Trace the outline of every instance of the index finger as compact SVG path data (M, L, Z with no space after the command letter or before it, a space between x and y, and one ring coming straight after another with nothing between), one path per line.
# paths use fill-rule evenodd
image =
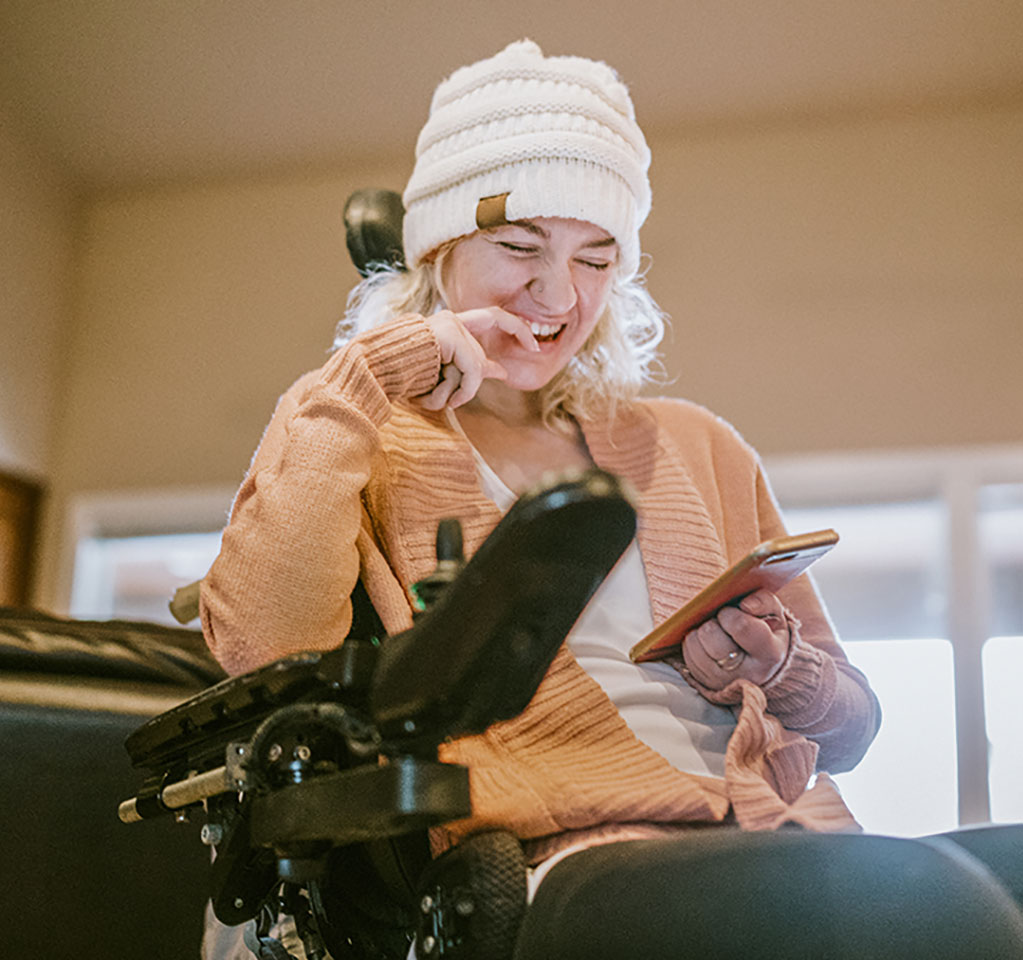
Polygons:
M456 314L471 335L496 327L518 340L523 347L532 352L537 352L540 348L528 322L521 317L497 306L493 307L475 308Z
M742 598L738 605L741 610L761 619L769 619L773 618L784 619L784 608L780 599L771 591L765 588L761 588Z
M754 658L770 657L783 641L787 642L788 628L780 602L769 592L762 605L754 603L757 612L740 606L730 605L721 609L715 618L718 625L732 638L734 642Z

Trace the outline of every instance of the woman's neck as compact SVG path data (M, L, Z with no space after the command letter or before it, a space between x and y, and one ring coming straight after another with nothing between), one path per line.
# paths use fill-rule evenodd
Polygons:
M535 427L543 423L542 407L539 393L522 391L508 386L498 380L485 380L474 398L464 405L463 412L476 416L495 419L509 427Z
M510 389L498 381L486 381L475 399L454 412L467 437L483 458L509 488L518 493L536 484L548 473L584 469L593 464L581 432L575 421L567 417L558 419L553 427L544 423L538 395Z

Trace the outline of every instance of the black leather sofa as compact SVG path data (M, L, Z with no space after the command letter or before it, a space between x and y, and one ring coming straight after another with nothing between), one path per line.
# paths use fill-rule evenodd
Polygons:
M136 793L140 782L123 748L124 738L141 723L224 677L208 653L199 632L140 623L70 621L35 612L0 607L0 733L7 757L0 775L0 866L3 925L0 956L41 960L80 960L84 958L179 960L198 958L209 858L191 830L167 819L126 826L117 819L118 803Z

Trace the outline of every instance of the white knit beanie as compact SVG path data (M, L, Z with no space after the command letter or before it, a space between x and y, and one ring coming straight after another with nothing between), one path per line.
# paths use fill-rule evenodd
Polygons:
M577 57L545 57L537 44L525 39L511 44L495 56L458 70L436 88L428 120L417 141L415 168L405 190L404 246L406 262L412 268L444 242L476 231L479 200L504 194L504 217L508 221L537 217L561 217L588 221L601 227L618 240L623 273L632 276L639 264L639 229L650 211L649 150L635 117L628 91L608 64Z

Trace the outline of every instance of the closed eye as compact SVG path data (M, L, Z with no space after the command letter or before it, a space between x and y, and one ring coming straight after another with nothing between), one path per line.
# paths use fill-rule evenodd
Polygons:
M580 264L598 271L603 271L608 269L611 265L612 261L591 261L583 259L577 260Z
M537 250L536 246L523 245L505 241L498 241L498 245L506 249L516 253L527 254L535 254Z

